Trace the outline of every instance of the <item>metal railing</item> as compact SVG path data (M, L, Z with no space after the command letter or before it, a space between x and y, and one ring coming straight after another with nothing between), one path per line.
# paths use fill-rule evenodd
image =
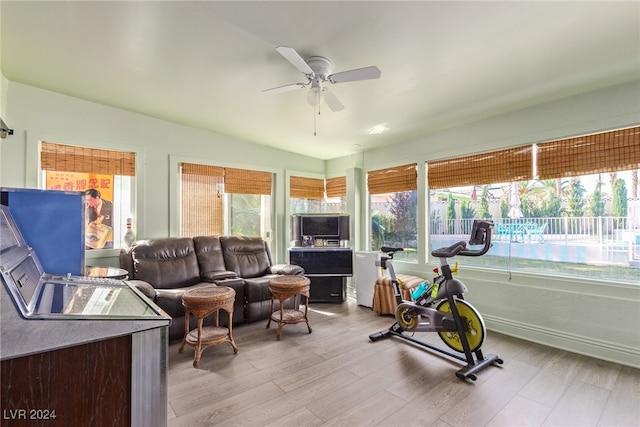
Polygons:
M636 239L640 239L640 224L635 224L635 228L628 217L618 217L604 216L602 217L553 217L547 218L493 219L496 226L495 235L497 240L503 238L505 233L511 236L511 239L524 238L523 240L553 242L607 244L640 244ZM474 219L435 219L431 222L430 235L467 236L471 231Z

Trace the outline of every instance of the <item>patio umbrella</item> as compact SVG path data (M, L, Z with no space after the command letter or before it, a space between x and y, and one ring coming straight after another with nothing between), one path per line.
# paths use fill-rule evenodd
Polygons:
M509 218L516 219L521 218L524 216L522 212L520 207L521 205L521 201L518 192L517 183L511 183L512 190L510 200L510 210L508 214Z

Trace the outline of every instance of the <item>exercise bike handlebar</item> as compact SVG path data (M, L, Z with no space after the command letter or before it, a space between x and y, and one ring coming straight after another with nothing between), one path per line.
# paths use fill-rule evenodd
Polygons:
M485 254L491 247L491 237L493 225L493 221L482 221L476 220L474 223L469 242L460 241L448 247L440 248L432 251L432 256L439 258L450 258L457 255L468 256L480 256ZM466 244L473 245L483 244L483 247L479 249L468 249Z

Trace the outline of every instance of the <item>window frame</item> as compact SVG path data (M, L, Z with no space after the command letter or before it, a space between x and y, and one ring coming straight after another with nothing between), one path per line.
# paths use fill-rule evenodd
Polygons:
M46 141L64 145L77 146L112 151L130 152L135 153L135 169L136 173L132 190L132 206L133 228L137 236L146 234L146 227L143 221L138 221L139 213L145 211L145 201L138 196L143 193L144 181L140 173L143 169L146 155L145 149L138 145L126 142L109 142L67 135L54 134L46 132L26 131L26 157L27 161L25 167L25 188L36 188L43 189L45 185L41 168L41 141ZM89 260L115 257L119 255L120 248L96 249L85 250L85 259Z
M274 237L280 235L281 228L276 217L276 208L281 202L280 200L282 193L280 189L282 172L280 169L228 162L215 159L199 158L189 156L169 154L169 237L180 237L181 231L180 196L180 184L181 176L180 165L183 163L202 164L200 165L223 167L238 169L242 169L272 173L272 188L270 212L271 220L271 231L266 233L270 241L272 254L278 259L280 248L279 239Z
M531 182L540 182L550 180L568 180L574 178L582 179L598 173L605 174L614 171L621 172L635 169L634 164L640 169L640 126L631 126L597 133L584 134L581 136L562 138L533 143L513 148L518 149L530 147L532 171L529 179L513 181L512 184L519 185L524 181ZM554 178L546 176L544 180L537 179L538 163L539 159L537 150L538 146L551 147L545 155L549 157L549 152L576 152L576 156L582 155L587 161L579 159L584 165L579 172L584 172L572 177L565 172ZM427 247L431 247L433 233L431 229L431 219L432 209L430 197L430 191L443 189L438 185L433 189L429 185L428 172L421 176L427 188L425 195L427 199L424 210L426 218ZM606 147L597 147L601 152L613 149L614 153L610 154L610 158L617 163L609 165L603 155L595 159L589 159L583 146L590 147L606 140ZM496 149L477 155L469 155L457 156L442 160L434 161L438 163L465 160L475 157L489 156L494 157L496 153L506 152L512 149ZM564 274L549 270L544 270L534 273L543 276L560 276ZM566 273L565 275L573 279L589 279L590 277ZM512 271L511 256L510 249L507 261L506 270ZM445 188L453 189L470 187L465 180L463 185ZM480 188L485 184L480 176L479 180L483 183L474 184ZM512 270L527 274L526 270L516 268ZM626 169L619 165L629 166L629 162L633 163L630 169ZM568 262L581 264L581 261L572 259ZM615 278L622 282L628 281L623 277ZM498 185L503 182L491 182L486 184ZM427 172L430 161L425 161ZM612 260L607 266L615 266ZM616 148L625 154L616 153ZM571 144L576 144L575 148L571 148ZM508 159L503 162L508 165ZM602 178L605 183L608 178ZM427 262L436 260L427 259ZM539 258L533 258L534 262ZM563 163L561 158L559 164ZM565 205L569 204L567 199ZM510 242L509 246L515 244Z
M425 224L423 215L424 211L420 206L426 206L424 196L424 180L420 178L420 174L424 172L424 162L409 161L408 163L400 161L391 165L367 170L364 174L363 179L364 187L366 190L366 211L368 212L365 230L365 242L367 250L373 250L372 231L372 205L371 198L372 194L392 194L389 192L380 192L384 189L390 189L389 183L376 182L381 186L378 186L375 193L371 193L370 189L369 178L371 173L378 175L386 172L393 173L393 169L398 170L397 175L399 179L400 190L392 193L412 191L416 191L416 209L415 213L416 221L416 255L410 259L404 259L397 257L396 262L415 265L424 263L425 257L424 253L426 245L421 242L425 242L425 234L424 227L420 224ZM406 180L408 174L413 174L413 172L407 172L411 167L415 167L415 184ZM379 182L380 176L376 176Z

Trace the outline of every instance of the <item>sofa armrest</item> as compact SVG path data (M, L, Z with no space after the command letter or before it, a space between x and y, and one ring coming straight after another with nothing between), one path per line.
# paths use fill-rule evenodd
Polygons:
M127 270L129 277L134 277L133 264L132 256L131 251L131 247L127 248L120 249L119 258L120 268Z
M270 267L271 274L292 275L304 275L305 271L301 266L290 264L275 264Z
M213 271L209 272L201 272L201 279L206 282L214 283L221 280L236 278L237 276L235 272L229 271Z
M127 284L128 283L133 286L151 300L155 302L156 298L156 291L151 284L145 281L141 280L127 280Z

